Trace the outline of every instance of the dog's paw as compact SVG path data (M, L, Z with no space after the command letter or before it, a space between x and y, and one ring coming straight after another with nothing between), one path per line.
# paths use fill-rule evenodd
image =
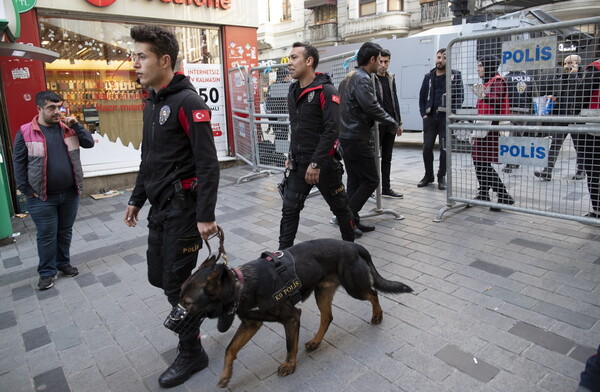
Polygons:
M373 325L377 325L381 323L383 319L383 314L379 314L377 315L373 315L371 322Z
M221 377L221 378L218 383L218 387L223 388L227 387L230 380L230 377Z
M305 347L307 351L313 351L317 349L319 347L320 343L321 342L316 342L313 340L312 340L305 343Z
M281 376L286 376L291 374L295 372L296 365L286 362L284 362L279 366L278 371L278 375Z

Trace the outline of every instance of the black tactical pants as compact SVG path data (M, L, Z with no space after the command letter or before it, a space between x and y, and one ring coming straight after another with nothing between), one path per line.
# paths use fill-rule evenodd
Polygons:
M148 221L149 232L147 257L148 269L148 280L152 285L163 289L171 305L176 306L180 299L180 288L182 284L191 274L197 263L198 252L202 246L201 238L197 228L195 192L190 191L183 191L183 200L175 196L161 210L153 206L150 210Z
M337 218L343 240L354 241L354 223L353 216L348 204L348 197L342 181L343 168L340 162L332 158L321 167L319 181L316 185L322 195L329 206L331 211ZM279 249L285 249L292 246L298 229L301 211L304 207L305 201L313 186L305 182L305 174L309 163L298 163L296 170L290 171L284 195L280 228Z

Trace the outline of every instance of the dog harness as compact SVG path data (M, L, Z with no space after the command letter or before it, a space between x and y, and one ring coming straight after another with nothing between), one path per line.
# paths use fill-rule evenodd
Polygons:
M300 291L302 284L296 273L294 257L288 252L282 251L276 251L274 252L263 252L260 259L269 264L267 270L271 277L269 284L261 285L258 289L260 297L268 298L258 304L259 311L265 311L277 305L288 298L294 306L298 302L302 299Z

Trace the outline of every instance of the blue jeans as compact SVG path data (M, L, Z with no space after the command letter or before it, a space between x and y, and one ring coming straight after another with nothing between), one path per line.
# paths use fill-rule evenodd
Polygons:
M41 277L56 275L57 270L70 264L70 247L72 236L72 228L76 218L79 202L79 194L74 190L71 192L59 194L49 195L47 200L43 201L38 198L27 198L27 207L37 229L37 246L39 258L38 273Z

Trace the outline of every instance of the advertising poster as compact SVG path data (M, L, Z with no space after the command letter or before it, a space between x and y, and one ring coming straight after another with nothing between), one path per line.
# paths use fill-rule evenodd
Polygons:
M202 97L210 108L212 113L211 123L218 156L227 156L228 152L226 110L223 73L221 64L186 64L184 66L184 72L189 78L201 97Z

